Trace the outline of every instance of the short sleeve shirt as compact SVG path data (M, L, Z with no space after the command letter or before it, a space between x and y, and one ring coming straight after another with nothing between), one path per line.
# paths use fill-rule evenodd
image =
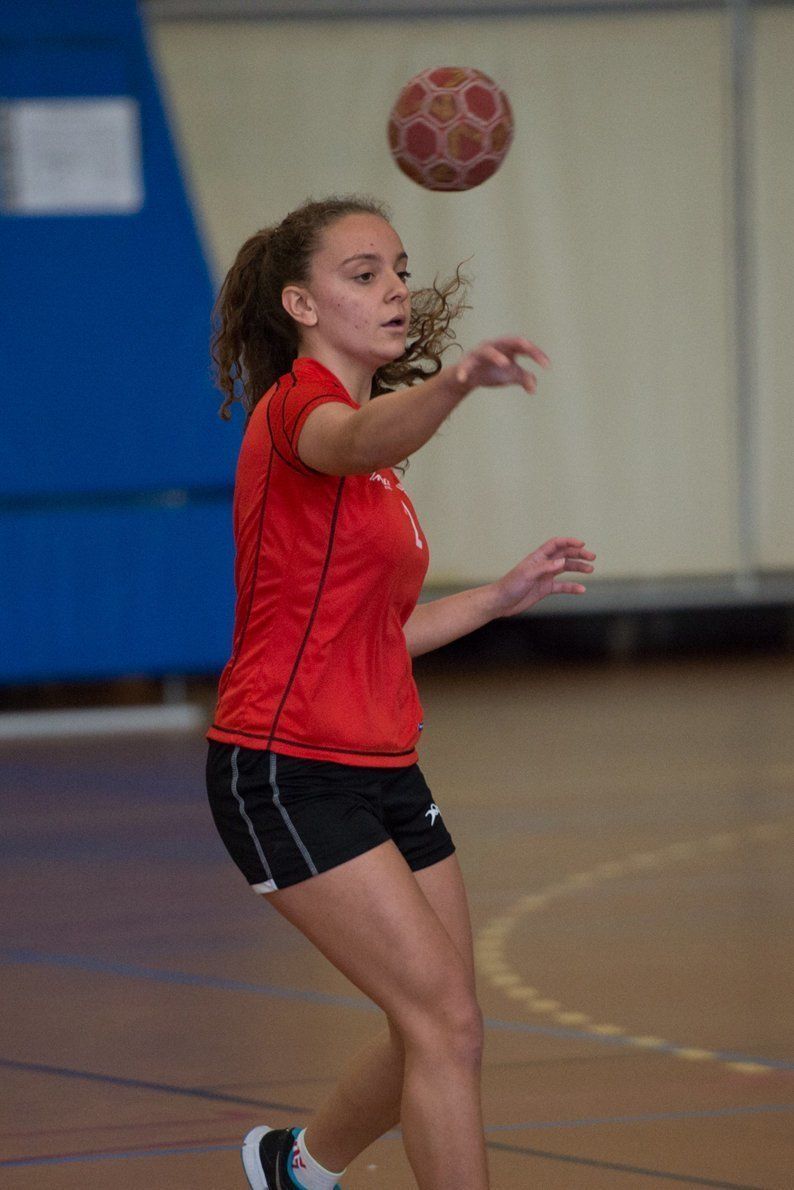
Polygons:
M339 477L316 472L301 461L297 449L300 432L312 409L331 401L359 407L338 379L319 362L301 357L255 407L245 431L236 474L234 506L236 605L233 653L221 676L218 703L208 738L297 756L357 765L397 767L414 763L423 718L402 628L416 604L428 564L428 546L407 493L393 469Z

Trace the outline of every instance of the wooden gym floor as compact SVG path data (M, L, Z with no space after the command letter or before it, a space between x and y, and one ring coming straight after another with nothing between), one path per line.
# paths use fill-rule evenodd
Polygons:
M477 945L481 1002L488 1022L484 1095L493 1190L638 1190L669 1185L788 1190L794 1186L794 1050L791 1031L794 786L794 659L546 667L505 675L427 673L421 683L427 718L422 765L456 841L470 892ZM3 1078L0 1183L11 1190L232 1190L243 1187L238 1140L253 1123L287 1124L307 1120L349 1052L380 1029L379 1014L265 904L249 893L215 836L203 794L203 741L190 734L2 745L0 783L3 791L2 990L0 1057ZM414 1184L396 1134L378 1142L350 1168L345 1190L406 1190Z

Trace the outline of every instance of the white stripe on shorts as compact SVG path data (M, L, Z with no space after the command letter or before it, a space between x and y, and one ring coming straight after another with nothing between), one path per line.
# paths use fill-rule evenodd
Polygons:
M280 793L276 779L277 771L277 754L271 752L270 759L270 784L273 791L273 800L303 857L312 875L317 875L318 871L288 814L280 799Z
M271 879L255 884L249 886L256 894L267 894L277 890L277 886L274 880Z
M272 873L266 859L260 842L257 836L252 822L247 813L243 799L238 791L239 771L238 767L239 745L233 751L231 760L232 774L231 791L237 802L241 816L246 824L250 836L253 842L260 860L268 878L265 884L272 885L272 888L261 888L261 891L274 891L277 887L272 878ZM259 886L251 886L255 888Z

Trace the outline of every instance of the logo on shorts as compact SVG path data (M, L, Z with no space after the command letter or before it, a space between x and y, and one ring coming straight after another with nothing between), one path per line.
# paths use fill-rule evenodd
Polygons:
M433 826L435 822L436 817L440 815L440 811L435 803L431 803L429 810L425 814L426 817L430 817L431 820L430 825Z

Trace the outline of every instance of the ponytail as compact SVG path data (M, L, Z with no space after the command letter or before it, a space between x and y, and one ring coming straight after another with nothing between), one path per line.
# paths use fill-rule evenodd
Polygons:
M275 233L275 228L265 228L256 233L243 244L222 285L214 311L214 331L211 351L216 370L216 383L225 396L219 412L223 420L230 420L234 400L240 400L249 415L259 399L281 374L289 370L297 352L297 335L292 321L281 306L280 292L273 294L273 284L268 267L269 247Z

